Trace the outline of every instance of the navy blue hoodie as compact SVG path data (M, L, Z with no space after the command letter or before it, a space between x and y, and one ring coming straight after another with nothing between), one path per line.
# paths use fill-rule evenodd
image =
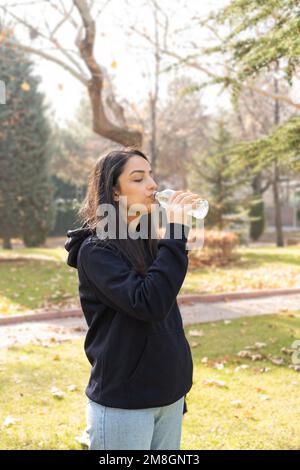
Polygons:
M169 223L163 239L158 240L158 250L156 258L149 267L145 278L138 275L113 242L101 240L87 228L83 228L68 231L65 247L69 253L67 263L78 270L80 302L88 327L84 345L86 355L92 367L86 394L90 399L104 406L131 409L139 409L165 406L173 403L188 393L192 386L193 366L191 351L184 333L182 320L176 297L185 279L188 263L186 244L189 226L173 223ZM183 413L187 411L185 402ZM181 236L178 240L178 230Z

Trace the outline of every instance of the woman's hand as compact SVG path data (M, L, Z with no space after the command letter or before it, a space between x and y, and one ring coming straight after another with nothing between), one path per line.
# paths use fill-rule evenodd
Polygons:
M196 209L196 202L199 198L198 194L191 193L189 190L188 192L182 191L175 191L170 197L165 207L167 218L169 223L178 223L188 225L188 212L192 209Z

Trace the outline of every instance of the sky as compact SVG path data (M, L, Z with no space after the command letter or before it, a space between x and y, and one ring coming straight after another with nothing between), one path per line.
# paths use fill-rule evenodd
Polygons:
M117 96L120 100L125 99L135 103L141 103L147 99L149 92L153 87L153 51L147 42L134 33L129 36L130 26L134 25L140 32L144 28L153 35L154 29L154 22L151 9L147 5L147 0L112 0L108 2L95 0L97 5L106 5L96 23L96 42L95 55L98 63L106 68L110 75ZM72 118L81 98L87 94L85 87L70 74L57 65L36 56L32 55L35 65L35 73L41 77L42 81L40 88L45 94L56 121L62 126ZM192 29L190 19L194 14L201 18L210 11L218 9L226 4L229 0L207 0L203 1L187 0L160 0L159 5L163 10L168 12L170 32L185 29L179 33L173 33L174 40L169 42L169 48L178 53L185 52L189 40L193 40L200 45L207 44L206 32L199 27ZM45 2L39 1L33 2L22 0L8 0L4 3L8 6L19 4L13 11L27 20L37 28L46 21L52 29L60 17L53 8L45 8ZM212 113L219 107L230 107L229 98L227 94L219 95L215 86L203 90L203 101L208 113ZM60 33L56 36L60 42L70 49L76 49L74 42L76 35L76 30L70 26L63 26ZM20 26L16 29L17 37L22 38L22 42L37 48L42 44L43 50L53 55L53 48L45 47L45 43L41 44L39 39L29 40L28 32ZM160 81L160 99L166 98L168 85L177 72L162 73ZM184 69L179 72L193 77L199 84L204 78L198 71L191 69ZM72 0L64 0L65 7L70 8ZM76 21L80 20L75 11L74 17ZM59 4L58 0L51 3Z

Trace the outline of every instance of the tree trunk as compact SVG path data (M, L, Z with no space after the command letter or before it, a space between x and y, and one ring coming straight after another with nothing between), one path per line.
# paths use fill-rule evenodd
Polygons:
M250 212L250 217L260 217L260 220L254 220L250 221L249 233L251 240L256 241L260 238L264 231L265 225L265 213L264 202L262 196L264 189L262 186L262 172L256 174L251 183L253 194L255 198L261 197L261 202L256 204L256 205L251 207Z
M94 51L94 47L96 35L96 23L91 14L91 9L85 0L74 0L74 4L77 8L83 23L83 35L78 35L76 43L80 53L80 55L91 75L90 79L88 80L87 85L89 95L92 109L93 121L93 128L94 132L108 139L125 146L132 146L140 148L142 145L143 137L141 132L129 129L125 126L121 127L113 124L106 115L102 98L103 86L103 73L102 69L95 59ZM124 116L122 107L119 104L119 112Z
M156 108L157 102L156 97L154 98L153 99L152 94L150 94L150 100L151 122L151 136L149 144L149 150L151 162L151 167L154 174L155 175L156 175L157 159L157 149L156 128Z
M279 170L277 162L275 162L274 164L274 168L273 191L274 202L275 212L275 217L276 239L276 244L279 248L284 246L284 240L282 227L281 208L279 192Z
M3 239L3 249L12 249L12 247L11 240L9 236L4 236Z
M160 67L160 60L161 62L160 53L159 43L158 24L158 8L156 3L154 3L154 8L153 12L154 16L155 38L155 53L154 58L155 62L154 85L154 91L150 93L150 101L151 123L150 153L151 159L151 166L155 177L156 175L157 159L158 155L157 140L157 106L159 94Z
M280 247L284 246L284 240L282 226L281 207L279 189L280 173L277 158L274 163L273 184L273 193L275 213L276 242L276 246ZM280 122L280 107L279 102L276 98L275 102L274 113L274 122L277 126ZM276 95L279 91L279 84L278 80L275 75L274 82L274 88ZM279 68L279 65L278 61L275 68L275 72L278 72Z

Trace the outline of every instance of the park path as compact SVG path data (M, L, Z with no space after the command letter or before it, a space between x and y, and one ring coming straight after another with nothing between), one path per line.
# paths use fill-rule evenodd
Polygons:
M300 310L300 294L294 294L261 298L257 298L216 302L198 302L180 305L180 309L182 316L184 325L191 325L197 323L221 321L243 317L278 313L281 311L291 311ZM27 322L6 326L0 326L0 347L6 347L15 344L24 344L31 342L38 344L67 341L74 338L84 336L86 332L86 325L83 317L55 319L35 322Z

